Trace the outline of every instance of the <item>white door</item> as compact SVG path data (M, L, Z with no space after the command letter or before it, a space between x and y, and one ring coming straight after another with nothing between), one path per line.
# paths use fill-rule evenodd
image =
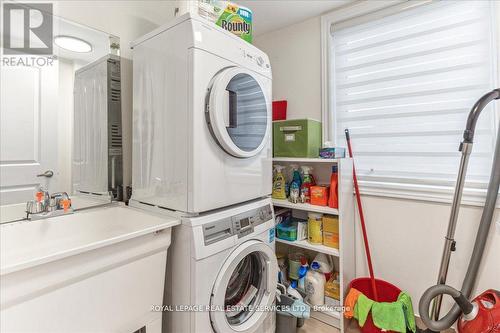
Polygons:
M31 66L1 67L0 120L0 205L22 203L33 198L34 192L40 184L47 187L57 187L57 110L58 68L56 62L51 66L37 67ZM52 171L53 177L36 176L43 174L49 175Z
M216 279L212 293L210 307L217 310L209 313L215 331L220 333L237 332L254 332L258 330L268 315L274 300L277 283L277 261L273 249L261 241L251 240L242 244L234 250L224 264Z
M249 158L259 153L265 145L268 137L270 114L270 104L263 90L262 76L247 70L235 67L230 67L218 73L211 82L206 104L206 120L211 132L219 146L230 155L240 158Z

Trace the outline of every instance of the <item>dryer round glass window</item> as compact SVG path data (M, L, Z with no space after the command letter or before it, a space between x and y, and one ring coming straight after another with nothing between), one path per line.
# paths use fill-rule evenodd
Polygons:
M219 73L214 79L207 95L208 100L206 104L207 122L211 132L220 147L228 153L236 157L245 158L254 156L261 150L268 140L268 136L270 116L270 107L260 80L256 74L246 70L237 68L229 68Z
M257 252L253 252L244 257L235 268L229 280L225 294L224 305L227 320L230 325L238 325L246 321L251 314L260 303L264 292L263 283L263 275L265 268L264 261L261 255Z
M266 133L267 125L267 107L265 98L263 92L258 83L254 78L247 74L240 73L232 78L226 88L228 92L229 104L229 126L226 127L228 133L234 143L241 149L248 152L253 151L259 147L263 140Z

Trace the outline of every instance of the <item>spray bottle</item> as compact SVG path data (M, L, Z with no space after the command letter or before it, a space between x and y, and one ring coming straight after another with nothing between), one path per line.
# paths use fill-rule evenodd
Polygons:
M292 180L290 184L290 192L289 201L293 203L298 203L300 200L300 190L302 182L301 183L301 178L298 166L294 165L292 165L293 171L293 176Z
M313 177L311 173L312 167L308 166L302 166L301 168L303 172L303 181L301 187L300 194L300 198L302 203L309 203L310 201L310 190L311 186L315 185L314 177Z
M282 200L286 199L286 180L284 175L282 171L284 167L280 165L276 165L274 166L275 170L275 176L273 184L272 197L272 198L277 199L282 199Z
M301 266L299 269L298 274L299 278L298 283L298 288L299 288L304 291L305 291L305 277L309 268L307 261L308 260L304 257L302 257L301 260Z

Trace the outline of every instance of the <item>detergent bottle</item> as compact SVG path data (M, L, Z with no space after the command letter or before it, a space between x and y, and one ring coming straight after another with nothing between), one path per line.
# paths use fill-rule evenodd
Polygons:
M332 257L326 254L322 253L318 253L314 259L313 262L317 262L319 265L319 271L323 273L324 274L327 281L329 280L334 269L333 261Z
M324 296L326 280L324 274L319 271L319 265L316 261L311 264L311 269L307 273L305 281L305 291L308 296L308 300L309 304L313 306L318 305L324 305Z
M274 166L275 170L275 176L273 184L272 197L272 198L277 199L286 199L286 180L284 175L282 171L284 167L280 165L276 165Z
M314 186L315 184L314 178L311 173L312 167L306 166L302 166L301 168L303 172L303 179L300 191L300 198L302 203L309 203L311 198L310 193L311 186Z
M296 280L292 280L288 288L287 289L287 294L290 295L299 300L302 300L303 298L301 294L296 290L297 288L297 282Z
M299 277L298 284L298 288L302 290L305 290L305 277L309 268L307 263L307 259L304 257L302 257L301 260L301 266L299 269L298 275Z
M323 243L322 224L322 222L323 214L319 213L309 212L308 215L308 242L312 244L316 244L318 245Z
M338 170L336 165L335 165L333 166L332 167L332 171L330 179L330 191L329 195L328 206L332 208L338 208Z
M292 180L290 184L290 192L289 201L293 203L298 203L300 199L300 190L302 182L301 183L301 178L299 170L297 166L293 164L293 176Z

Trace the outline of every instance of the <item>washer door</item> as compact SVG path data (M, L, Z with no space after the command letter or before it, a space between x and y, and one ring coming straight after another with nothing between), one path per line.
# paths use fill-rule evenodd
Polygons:
M270 106L259 77L250 71L241 68L231 67L223 70L217 74L211 82L206 103L206 121L214 138L222 149L231 155L240 158L248 158L254 156L260 152L268 140L270 113Z
M273 250L263 242L255 240L250 240L240 245L227 259L218 275L213 288L210 305L212 310L210 316L213 327L216 332L252 332L257 331L268 315L274 300L277 281L277 261Z

